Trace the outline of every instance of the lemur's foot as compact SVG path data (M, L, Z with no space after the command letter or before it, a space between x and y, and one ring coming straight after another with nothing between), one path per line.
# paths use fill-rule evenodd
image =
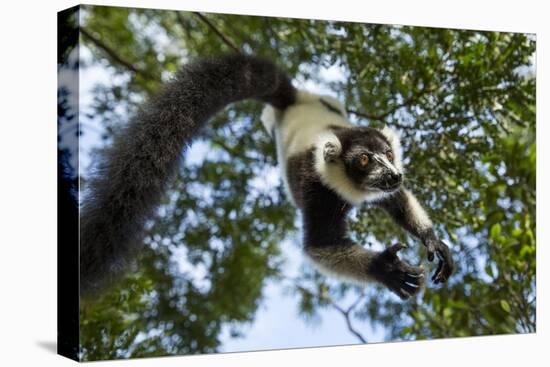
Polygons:
M370 270L371 275L377 280L389 288L393 292L398 295L401 299L405 300L419 292L425 282L424 269L410 265L400 260L397 256L397 252L406 247L402 244L396 244L376 255L372 262Z
M330 162L335 162L340 155L341 153L341 148L334 144L335 143L327 142L324 146L323 152L324 160L327 162L332 163Z

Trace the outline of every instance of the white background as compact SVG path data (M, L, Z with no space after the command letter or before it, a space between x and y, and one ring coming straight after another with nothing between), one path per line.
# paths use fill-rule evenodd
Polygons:
M2 232L0 239L0 364L6 366L29 365L33 366L70 365L76 363L55 354L56 326L56 20L56 12L76 4L72 1L44 1L33 3L20 0L13 3L3 1L0 13L0 94L0 139L0 228ZM527 335L467 338L421 342L391 343L374 345L181 357L171 357L100 363L106 366L179 366L183 364L187 366L256 366L313 364L346 367L353 364L372 366L379 364L394 366L401 364L444 367L469 365L522 366L548 365L549 353L542 348L549 345L548 318L548 216L542 211L549 203L545 187L550 184L542 163L549 161L548 121L550 97L547 54L549 49L550 27L544 0L501 1L424 1L420 0L380 1L341 0L324 4L319 1L278 0L274 1L234 0L153 0L131 1L95 1L94 4L132 6L247 14L251 14L474 29L537 33L537 155L538 189L537 278L537 334Z

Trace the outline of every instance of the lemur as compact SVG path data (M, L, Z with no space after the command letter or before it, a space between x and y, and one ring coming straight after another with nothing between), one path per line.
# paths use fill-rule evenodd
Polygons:
M353 207L366 203L380 206L402 227L426 245L429 262L437 256L439 262L431 280L435 283L445 282L453 271L453 261L448 247L436 237L431 220L412 193L403 186L402 148L397 133L388 127L380 130L352 125L347 118L345 109L336 99L300 91L293 87L290 78L271 61L262 57L233 54L200 59L188 64L137 112L125 129L114 137L112 146L105 150L97 171L89 181L87 195L82 207L80 241L81 295L89 295L100 289L123 270L141 247L145 221L151 217L180 161L182 154L212 116L230 104L247 99L255 99L267 104L261 118L266 129L276 142L278 161L284 185L290 199L301 212L303 223L303 247L305 255L322 271L362 285L372 281L380 282L403 300L417 294L425 282L423 269L400 260L397 254L405 245L395 244L379 252L369 250L349 239L346 218Z

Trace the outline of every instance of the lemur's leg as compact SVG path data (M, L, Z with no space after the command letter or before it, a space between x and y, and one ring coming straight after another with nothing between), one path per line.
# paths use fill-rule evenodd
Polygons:
M433 224L425 210L421 206L416 198L409 190L402 188L390 197L380 202L379 205L387 211L398 224L423 242L427 249L429 261L433 261L435 254L439 260L438 268L431 279L436 283L445 282L453 271L454 265L449 249L442 241L438 240L433 229Z
M305 251L307 255L313 262L319 270L330 275L334 275L345 279L362 286L371 281L379 281L402 299L406 299L417 293L421 288L424 282L424 276L422 268L412 266L400 260L397 256L397 252L406 246L399 244L394 245L381 252L370 251L348 240L345 244L319 247L311 246L306 246Z

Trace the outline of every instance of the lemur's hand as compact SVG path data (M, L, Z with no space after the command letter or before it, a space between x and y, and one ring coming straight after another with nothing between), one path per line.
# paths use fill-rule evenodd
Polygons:
M429 238L423 242L427 249L427 254L429 262L433 261L436 255L439 261L437 268L432 277L432 281L436 284L446 282L449 277L452 273L454 269L454 262L451 255L450 251L447 245L443 242L435 238Z
M424 270L419 267L412 266L400 260L397 256L397 252L406 247L404 244L396 244L389 247L375 256L372 261L370 272L374 278L389 288L393 292L398 295L401 299L405 300L416 294L420 290L424 283Z

